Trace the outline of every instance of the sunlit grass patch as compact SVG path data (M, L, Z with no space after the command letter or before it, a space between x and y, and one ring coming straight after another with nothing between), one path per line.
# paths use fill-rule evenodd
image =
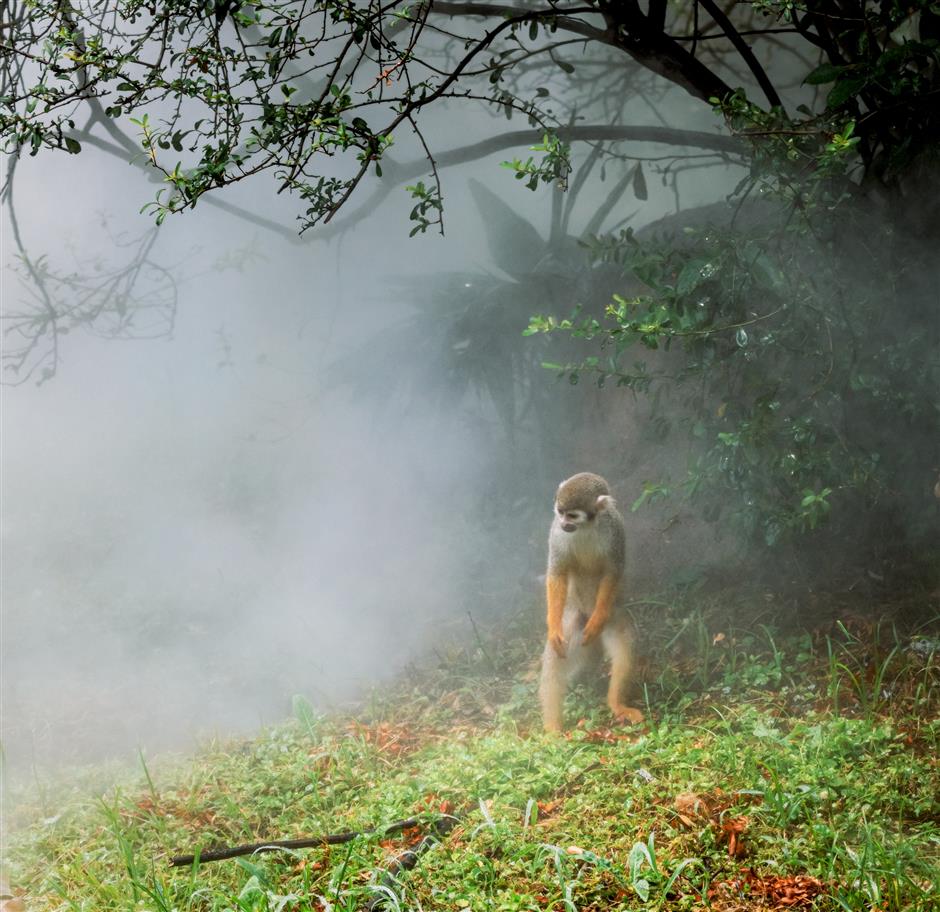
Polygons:
M657 627L646 627L652 660L637 695L647 701L648 723L640 728L614 728L591 684L575 689L567 707L571 728L564 738L540 732L531 659L538 651L538 631L453 649L366 703L355 717L319 715L303 700L295 701L295 718L250 740L210 745L192 761L148 764L105 791L74 790L58 800L48 792L4 848L6 873L33 910L305 912L362 909L383 898L388 908L509 910L694 909L870 909L923 912L939 907L940 826L936 651L909 646L930 641L930 626L912 636L884 626L876 636L835 621L824 630L736 627L716 604L676 602ZM344 831L364 834L342 845L170 868L169 858L195 850ZM459 822L409 870L389 876L389 864L430 831L443 814ZM417 816L418 827L386 835L383 825Z

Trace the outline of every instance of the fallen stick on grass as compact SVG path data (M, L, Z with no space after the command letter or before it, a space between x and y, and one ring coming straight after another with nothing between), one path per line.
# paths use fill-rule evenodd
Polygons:
M200 863L221 860L258 853L317 847L320 846L345 844L360 836L366 835L394 833L420 826L426 822L419 818L409 818L391 823L383 827L365 831L353 831L287 840L276 840L230 847L187 855L170 857L170 866L187 866L193 864L198 857ZM439 818L432 825L436 826L448 818Z
M354 831L288 840L278 840L242 845L193 854L170 857L170 865L176 867L192 865L198 858L200 863L222 860L258 853L310 848L327 845L345 844L360 836L393 833L420 826L426 822L419 818L406 818L372 830ZM386 879L400 872L414 867L420 855L440 836L446 835L460 820L452 815L442 815L430 824L433 833L422 838L410 849L396 858L386 873ZM564 786L556 791L556 797L566 797L587 773L599 767L600 763L594 762L584 769Z
M388 903L399 875L404 871L413 869L417 864L421 855L451 832L461 820L452 814L438 817L430 826L431 831L391 861L387 867L377 887L380 893L367 903L364 912L377 912Z

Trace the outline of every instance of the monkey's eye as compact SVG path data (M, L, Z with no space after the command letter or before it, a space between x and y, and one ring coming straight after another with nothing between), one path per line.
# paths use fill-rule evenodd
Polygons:
M572 510L560 512L560 516L567 521L576 524L580 524L591 518L589 514L582 510Z

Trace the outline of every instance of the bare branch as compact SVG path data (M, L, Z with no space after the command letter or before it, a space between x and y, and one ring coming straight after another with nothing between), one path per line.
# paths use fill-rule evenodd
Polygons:
M776 90L749 45L737 31L729 19L714 0L699 0L702 6L719 26L734 46L754 76L772 107L783 109L783 104Z

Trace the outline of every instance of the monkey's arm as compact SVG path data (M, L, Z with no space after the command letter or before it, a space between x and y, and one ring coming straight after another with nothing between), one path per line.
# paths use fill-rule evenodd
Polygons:
M610 617L613 605L617 595L620 579L619 575L609 574L603 576L599 584L594 609L584 628L581 641L586 644L595 638L603 629Z
M565 642L563 632L563 617L565 605L567 600L568 582L567 573L555 571L547 573L546 582L547 610L547 622L548 640L554 650L559 657L564 657L566 653Z

